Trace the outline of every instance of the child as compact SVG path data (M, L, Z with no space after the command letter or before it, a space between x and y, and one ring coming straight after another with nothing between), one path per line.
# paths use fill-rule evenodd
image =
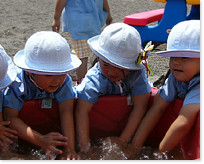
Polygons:
M87 39L100 34L101 33L101 29L105 22L108 26L112 21L112 18L110 12L109 6L108 4L108 0L56 0L56 4L55 8L54 19L52 26L53 31L59 32L60 26L60 18L62 13L62 20L63 32L70 32L72 38L71 49L72 47L72 52L78 56L82 61L82 65L77 69L76 74L79 81L78 80L79 84L81 80L85 75L87 71L87 67L88 57L91 57L93 54L88 44L87 43Z
M90 146L89 127L89 113L94 105L98 100L99 96L115 94L130 95L133 103L134 107L130 116L127 124L120 136L121 141L124 143L128 143L135 132L136 129L146 110L151 90L151 88L148 82L145 72L144 66L142 63L136 64L139 57L143 51L141 47L141 39L139 34L136 29L130 26L123 23L115 23L106 27L103 32L99 35L92 38L87 41L93 51L99 58L99 62L95 64L95 66L88 71L84 79L80 85L76 87L78 97L78 101L76 109L76 128L80 151L88 151Z
M200 20L193 20L181 22L174 26L171 31L168 38L167 43L167 51L158 52L157 54L164 57L170 57L170 67L171 73L169 77L166 81L164 85L159 90L156 96L155 96L153 105L148 112L142 121L139 127L133 140L133 146L142 146L153 128L157 123L164 111L172 101L179 97L184 99L184 103L177 118L170 127L164 137L159 146L159 150L163 152L166 151L170 151L177 146L182 139L190 130L193 125L196 118L197 114L200 110Z
M0 44L0 148L3 148L7 144L11 144L13 143L12 139L17 139L17 131L11 129L7 127L12 122L8 121L4 121L3 118L2 110L3 98L3 89L10 85L15 79L17 74L13 63L11 59L6 53L3 47Z
M76 94L73 90L71 77L67 73L78 68L82 62L74 55L70 54L70 49L68 44L65 39L55 32L47 31L42 31L34 34L27 40L24 50L19 51L14 57L14 63L19 67L17 71L17 79L5 90L4 97L4 107L6 119L12 121L10 127L18 131L18 136L27 141L44 149L47 154L51 158L53 158L52 153L61 154L61 159L73 159L77 158L75 153L74 136L73 109L74 101ZM61 121L61 128L62 134L54 131L44 135L34 130L22 120L18 116L24 103L24 100L37 99L41 99L46 100L47 97L50 102L54 98L59 105L59 113ZM60 150L57 146L64 146L64 151ZM47 125L41 125L45 127Z

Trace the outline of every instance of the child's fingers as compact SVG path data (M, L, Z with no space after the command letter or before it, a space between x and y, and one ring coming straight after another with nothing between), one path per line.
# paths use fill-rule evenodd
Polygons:
M2 126L6 126L10 125L11 122L9 121L0 121L0 123Z
M80 157L76 154L68 154L66 160L80 160Z
M52 137L57 136L55 137L59 136L63 136L61 133L57 132L51 132L46 135L50 136L54 136Z
M68 155L66 160L75 160L75 156L74 158L72 154L70 154Z
M47 154L48 158L53 160L55 157L53 154L54 153L50 151L46 151L46 156Z
M17 135L17 131L10 128L5 128L5 131L8 133L12 134Z
M63 141L53 141L52 144L54 146L67 146L67 142Z
M46 151L46 153L49 157L49 158L53 156L53 153L60 154L64 153L63 152L63 151L59 149L54 146L50 146L48 151Z
M17 136L17 131L6 127L4 126L3 126L1 134L3 136L15 139L19 138Z
M11 139L3 135L1 137L1 141L3 141L3 143L10 144L14 143L13 142Z
M5 142L9 144L13 144L14 142L14 141L7 137L5 138Z
M4 136L9 137L7 138L18 139L18 138L17 134L16 136L17 132L9 131L8 133L8 131L4 133ZM14 133L11 133L12 132Z
M49 134L49 136L52 140L57 141L67 141L67 137L66 137L61 134L56 132L53 132Z

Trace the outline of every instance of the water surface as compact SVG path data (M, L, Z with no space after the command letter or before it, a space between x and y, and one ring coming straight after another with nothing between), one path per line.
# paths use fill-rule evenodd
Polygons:
M182 160L186 159L183 156L182 152L178 148L173 151L170 153L162 153L158 152L156 148L151 147L147 147L137 148L130 146L126 146L121 143L117 137L109 137L105 138L102 138L92 141L92 147L88 152L84 153L79 153L80 156L82 160ZM11 151L8 147L8 149L4 149L0 151L0 160L46 160L50 159L45 155L43 150L35 149L25 150L18 146L20 145L16 144L12 145Z

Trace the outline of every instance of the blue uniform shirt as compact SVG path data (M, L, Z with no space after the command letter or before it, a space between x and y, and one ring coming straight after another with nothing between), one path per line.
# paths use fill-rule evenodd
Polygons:
M65 81L61 87L55 92L53 93L49 93L45 91L40 89L30 80L29 76L25 74L25 73L22 69L18 68L17 71L17 77L15 81L8 87L4 90L4 97L3 106L5 106L16 109L19 111L20 111L24 104L24 100L30 100L48 98L54 99L59 103L69 99L74 99L76 98L76 94L73 89L72 86L72 81L70 76L68 74Z
M99 96L106 95L117 94L126 95L129 93L126 91L130 90L131 91L130 95L137 95L149 93L151 92L151 87L148 82L148 80L145 74L145 70L140 70L132 71L125 79L125 83L123 78L122 83L122 88L123 92L121 93L120 87L114 82L111 81L102 74L99 63L96 63L95 66L90 69L87 73L81 84L75 87L77 94L78 98L89 102L93 104L95 104L98 100Z
M101 33L101 29L104 24L105 24L107 17L108 13L103 10L103 0L67 0L67 2L65 8L62 13L62 28L63 32L70 32L72 36L73 39L88 39Z
M183 106L189 104L196 103L200 103L200 75L195 76L189 83L185 82L178 81L173 74L170 74L164 85L164 86L161 87L158 92L159 94L165 101L170 102L174 101L176 98L180 98L184 99L184 103Z

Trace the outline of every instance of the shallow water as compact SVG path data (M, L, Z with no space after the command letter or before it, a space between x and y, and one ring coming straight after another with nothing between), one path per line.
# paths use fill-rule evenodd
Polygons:
M126 146L121 143L118 138L114 137L108 137L106 138L102 138L95 141L94 141L92 145L93 145L91 150L85 154L80 154L81 158L81 159L98 160L184 160L183 154L182 154L181 150L177 149L174 150L171 154L169 153L159 153L155 148L149 147L136 148L131 146Z
M118 139L119 138L113 137L106 137L108 138L103 138L95 140L92 144L92 148L88 152L84 153L79 153L81 159L84 160L184 160L182 153L179 149L175 149L171 154L169 153L160 153L155 149L151 147L143 147L139 149L130 146L126 146L122 145ZM29 151L22 150L18 145L19 144L14 144L11 149L12 149L12 153L9 149L4 149L0 151L0 160L48 160L49 158L44 154L43 150L40 150L32 149Z

